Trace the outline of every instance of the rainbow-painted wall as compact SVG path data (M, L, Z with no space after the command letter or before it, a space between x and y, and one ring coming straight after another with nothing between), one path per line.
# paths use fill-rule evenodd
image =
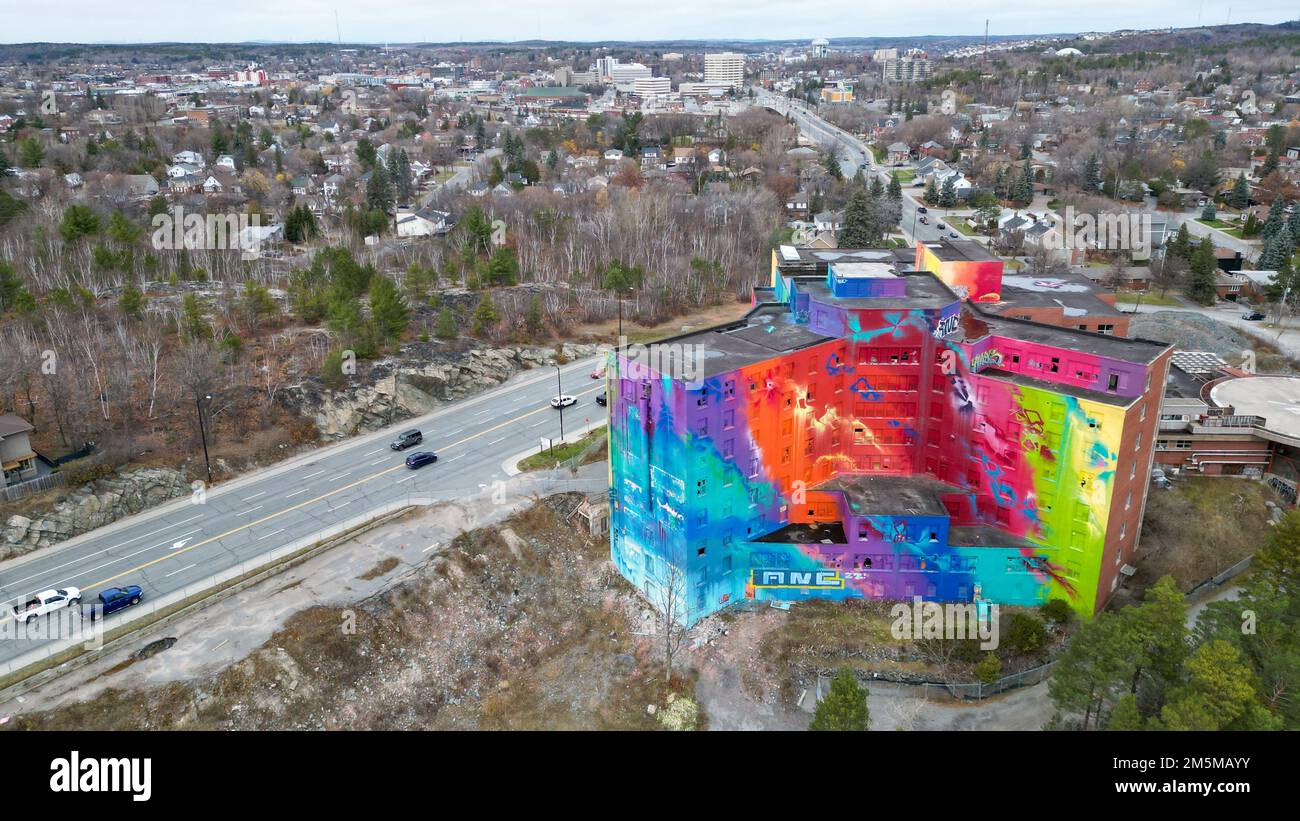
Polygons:
M987 259L969 260L943 260L933 246L917 243L915 268L932 272L960 297L976 302L998 302L1000 298L1003 264L1002 260L991 256Z
M610 355L611 555L621 573L659 603L671 587L689 623L743 598L800 600L808 597L963 600L979 597L1006 604L1030 605L1061 597L1089 617L1098 605L1098 572L1104 557L1114 476L1124 462L1118 452L1125 422L1124 399L1144 391L1145 366L989 333L969 343L946 340L963 310L959 302L924 310L848 309L833 300L820 301L777 277L773 285L790 309L787 319L834 338L828 341L711 376L694 385L667 377L634 356ZM854 503L862 494L835 488L867 476L916 486L939 507L920 512ZM821 523L839 536L800 543L785 537L790 525ZM1115 396L1118 403L1081 398L1072 386ZM682 341L708 346L708 333Z

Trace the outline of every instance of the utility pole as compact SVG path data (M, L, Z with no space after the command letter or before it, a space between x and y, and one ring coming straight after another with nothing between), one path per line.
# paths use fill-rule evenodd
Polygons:
M563 444L564 436L563 416L564 410L564 406L561 379L561 369L558 364L554 366L557 372L557 396L559 407L560 433L561 444Z
M200 398L196 393L196 408L198 415L198 420L203 446L208 486L212 485L212 474L207 443L202 401L210 401L212 397L208 394Z

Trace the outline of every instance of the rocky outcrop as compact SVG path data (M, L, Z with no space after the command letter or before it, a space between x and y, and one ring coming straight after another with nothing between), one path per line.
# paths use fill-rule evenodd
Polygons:
M122 469L114 474L74 489L65 499L43 510L32 511L27 515L11 515L0 532L0 561L71 538L190 492L190 483L183 473L172 469L152 468Z
M351 386L334 391L316 379L284 390L283 402L311 418L324 438L337 439L376 429L430 412L445 403L454 402L498 385L519 371L556 363L556 349L523 347L501 348L473 347L458 351L433 343L416 343L404 347L399 354L376 362L357 374ZM591 356L598 350L596 345L566 343L560 350L566 361Z

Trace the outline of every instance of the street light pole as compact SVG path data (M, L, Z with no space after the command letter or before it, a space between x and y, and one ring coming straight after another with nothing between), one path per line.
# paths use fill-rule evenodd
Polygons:
M557 372L557 397L559 401L560 425L560 434L561 442L563 445L564 435L563 416L564 408L560 366L558 364L554 366Z
M208 486L212 485L212 474L207 443L206 436L206 431L202 403L203 400L211 401L211 396L207 395L201 398L196 393L196 408L198 415L198 420L203 447Z

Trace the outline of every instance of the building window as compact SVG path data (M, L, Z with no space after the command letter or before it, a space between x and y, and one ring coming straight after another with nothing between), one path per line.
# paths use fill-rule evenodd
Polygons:
M1096 332L1100 334L1109 335L1113 335L1114 331L1114 324L1104 324L1099 324Z
M1107 390L1112 392L1117 390L1119 381L1119 378L1118 374L1112 373L1108 375L1108 385Z

